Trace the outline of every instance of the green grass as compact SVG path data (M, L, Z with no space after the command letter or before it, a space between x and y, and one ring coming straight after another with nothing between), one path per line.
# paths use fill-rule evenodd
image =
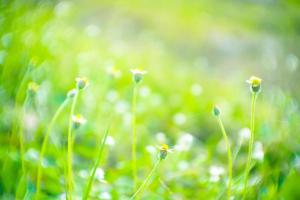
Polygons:
M212 1L186 1L182 2L166 1L80 1L0 1L0 199L32 199L38 194L39 199L61 199L72 194L72 199L80 199L84 196L90 199L130 199L142 184L155 165L159 151L156 147L166 143L173 150L155 172L137 196L141 199L221 199L228 196L229 176L227 146L220 134L220 129L211 113L212 106L217 102L222 109L222 122L225 126L232 153L232 183L231 195L236 199L258 199L300 199L300 194L298 190L300 171L299 165L300 149L299 123L300 119L299 108L300 95L298 86L300 53L298 32L299 4L293 1L242 2ZM74 87L76 77L87 77L90 83L87 89L81 92L76 104L67 106L55 121L53 116L66 97L66 92ZM253 103L246 80L251 74L263 78L262 91L255 106L255 132L254 125ZM144 69L148 72L134 93L138 99L134 104L132 76L130 69ZM81 113L88 121L75 130L71 116ZM40 84L36 94L25 100L30 82ZM245 128L251 129L251 138L241 140L239 132ZM113 114L114 118L107 137L103 136Z

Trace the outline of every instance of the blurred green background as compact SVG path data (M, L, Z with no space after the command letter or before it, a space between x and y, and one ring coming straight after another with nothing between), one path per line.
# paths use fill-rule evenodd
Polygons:
M80 199L99 147L105 128L111 123L109 138L93 189L91 199L128 199L132 193L131 161L131 99L133 86L130 68L141 68L148 71L139 88L137 112L138 128L138 169L140 183L146 177L155 161L157 152L156 146L166 142L174 151L162 164L151 183L144 193L141 199L224 199L226 186L226 149L217 122L211 114L212 105L218 104L234 151L238 148L250 122L250 108L251 94L245 81L253 74L263 79L262 88L257 104L255 146L256 164L251 172L249 188L249 199L300 199L300 110L299 105L300 93L298 81L300 77L299 61L300 51L300 3L296 0L241 0L223 1L211 0L119 1L93 0L55 1L39 0L18 1L0 0L0 164L1 170L0 199L14 199L20 177L20 161L18 136L12 137L16 121L22 124L24 133L26 166L29 170L24 199L32 199L35 190L36 170L43 136L51 118L69 90L75 87L75 77L86 76L91 84L81 95L75 113L80 113L87 119L87 123L75 133L74 155L75 195ZM69 106L55 125L47 149L42 182L43 199L65 199L64 159L69 111ZM243 144L234 164L234 194L237 200L242 188L242 177L247 155L247 145ZM31 80L40 85L39 91L24 104L27 86ZM7 160L9 167L3 167Z

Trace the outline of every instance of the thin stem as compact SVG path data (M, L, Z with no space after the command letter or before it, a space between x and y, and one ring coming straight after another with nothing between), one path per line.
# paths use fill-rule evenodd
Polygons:
M245 199L247 192L248 182L250 169L251 167L251 161L253 150L254 138L255 120L255 106L257 95L257 93L252 93L251 113L251 125L250 123L251 133L249 142L248 153L247 162L245 172L244 186L243 195L243 199Z
M231 149L230 145L229 140L224 127L221 119L219 115L218 117L218 122L220 127L226 144L228 160L228 183L227 194L228 200L230 200L231 196L232 184L232 156Z
M132 169L134 184L134 190L136 189L137 183L137 175L136 158L136 143L137 139L136 132L136 110L137 92L137 85L135 84L133 89L132 104L132 139Z
M142 192L152 176L153 176L154 171L155 172L159 165L161 161L161 159L159 159L154 166L149 174L141 185L138 189L133 195L130 199L131 200L135 199L140 192Z
M23 128L23 123L25 111L26 104L29 98L27 93L25 98L23 108L21 120L22 120L20 124L21 124L19 130L19 136L20 150L20 154L22 170L22 174L26 173L25 172L25 162L24 158L25 152L24 137Z
M102 141L99 151L97 159L91 174L88 181L87 187L84 194L83 199L83 200L87 200L89 196L90 190L91 190L94 179L95 174L100 163L102 157L103 151L106 141L109 131L109 126L106 130L104 135Z
M67 195L69 200L72 200L73 178L72 165L72 150L73 146L72 127L72 116L74 115L75 109L76 104L78 99L79 94L79 90L77 88L77 91L73 99L70 115L69 121L68 134L67 154L67 179L68 187Z
M42 164L48 141L49 136L52 131L53 126L56 121L58 117L62 112L66 106L68 101L68 99L65 99L64 101L59 107L55 113L49 124L48 128L43 141L42 144L39 161L37 173L37 178L36 185L37 189L36 190L36 194L35 199L37 199L38 200L40 195L40 186L42 174Z

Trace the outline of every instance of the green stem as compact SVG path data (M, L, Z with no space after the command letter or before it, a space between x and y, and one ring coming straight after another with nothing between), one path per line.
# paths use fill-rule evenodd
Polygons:
M249 143L248 151L247 162L245 172L244 186L243 195L243 199L247 198L246 197L248 185L249 174L251 166L251 162L253 150L254 138L255 120L255 106L257 95L257 93L252 93L251 113L251 122L250 126L251 132Z
M227 194L228 200L230 200L231 196L232 184L232 156L231 149L230 145L229 140L224 127L221 119L219 115L218 117L218 122L220 127L226 144L228 160L228 183Z
M68 200L72 200L73 181L72 162L72 150L73 146L72 127L72 116L74 115L75 109L76 104L78 99L79 93L80 90L77 89L76 93L73 99L70 115L69 122L68 131L68 135L67 154L67 176L68 190L67 192Z
M21 164L22 168L22 174L26 173L25 172L25 161L24 157L25 153L24 136L23 129L24 117L26 104L29 98L28 95L28 93L25 98L23 108L21 120L23 121L20 122L19 135L20 151Z
M83 199L83 200L87 200L89 196L90 191L92 187L93 182L95 174L100 163L102 157L103 151L106 141L109 131L109 126L106 130L104 135L102 141L99 151L97 159L91 174L88 181L87 187L84 194Z
M37 199L38 200L40 195L40 186L42 174L42 166L43 160L47 145L49 136L52 130L53 126L56 121L58 117L62 112L66 106L68 101L68 99L65 99L64 101L59 107L55 113L49 124L48 128L43 141L42 143L42 147L41 148L39 161L37 173L36 188L37 186L35 199Z
M134 190L136 189L137 183L137 174L136 157L136 143L137 139L136 132L136 110L137 92L137 87L135 83L133 90L132 105L132 140L132 169L134 184Z
M145 186L146 186L150 179L153 175L154 171L155 172L159 165L161 161L161 159L159 159L154 166L149 174L141 185L138 189L133 195L130 199L131 200L135 199L140 192L144 190Z

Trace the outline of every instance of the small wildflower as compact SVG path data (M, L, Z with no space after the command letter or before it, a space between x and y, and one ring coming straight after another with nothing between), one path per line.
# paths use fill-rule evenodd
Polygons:
M169 149L168 145L164 144L160 147L160 152L159 157L161 160L165 159L169 151Z
M260 92L262 79L259 78L255 76L251 76L246 82L250 84L250 88L253 93L257 93Z
M32 95L36 94L40 86L36 83L34 82L30 82L28 85L28 91L30 95Z
M76 79L76 83L77 89L81 90L87 87L89 83L87 78L85 77L77 77Z
M76 95L77 91L76 89L71 89L67 94L67 98L72 98Z
M136 83L138 83L142 81L143 75L147 74L147 71L142 70L138 69L132 69L130 70L133 75L133 81Z
M82 124L86 123L86 119L84 118L79 114L78 115L74 115L72 116L73 128L75 129L79 128Z
M220 116L221 112L220 108L218 106L214 106L213 111L213 115L217 117Z

